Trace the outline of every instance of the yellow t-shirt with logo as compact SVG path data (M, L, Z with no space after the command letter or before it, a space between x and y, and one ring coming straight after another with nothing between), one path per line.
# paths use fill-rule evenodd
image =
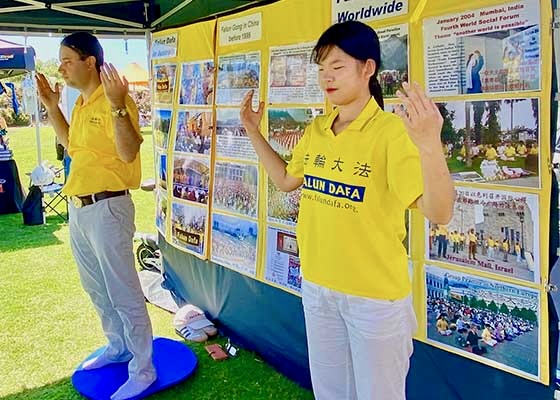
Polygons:
M336 109L329 115L316 118L308 127L303 137L294 150L292 159L288 165L287 172L292 176L304 179L297 229L297 236L303 275L306 280L344 293L363 297L392 300L406 297L411 291L406 250L402 243L405 236L404 214L406 209L414 203L423 192L423 183L418 150L410 139L399 116L382 111L372 97L358 118L336 136L330 128L338 114Z
M71 159L70 173L62 191L67 195L87 195L104 191L117 191L138 188L141 180L141 166L139 153L134 162L126 163L120 159L117 153L115 141L114 123L109 102L105 96L102 85L98 86L87 102L83 102L83 96L79 96L73 109L69 129L69 138L68 153ZM138 111L136 105L130 96L126 97L126 107L132 123L140 138Z

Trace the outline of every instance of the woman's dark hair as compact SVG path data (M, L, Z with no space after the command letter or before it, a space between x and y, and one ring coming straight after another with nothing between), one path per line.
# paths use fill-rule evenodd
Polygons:
M99 73L100 69L104 62L104 53L101 44L95 36L87 32L76 32L67 36L62 40L61 45L68 47L77 52L81 60L85 60L88 56L94 56L96 60L96 68Z
M377 78L377 75L381 65L381 52L379 40L377 35L373 28L359 21L347 21L335 24L329 27L320 37L312 52L312 61L318 64L328 53L335 45L347 54L356 59L365 62L370 58L376 63L376 69L369 82L369 89L370 93L375 99L382 109L384 105L381 87Z

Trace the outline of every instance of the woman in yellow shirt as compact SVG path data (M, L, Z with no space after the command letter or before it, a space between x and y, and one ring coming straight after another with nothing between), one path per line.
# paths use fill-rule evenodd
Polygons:
M306 324L310 369L315 399L405 399L405 382L412 350L412 335L416 329L406 251L402 243L405 234L404 213L408 207L418 207L432 223L447 224L451 218L454 199L454 189L442 150L440 136L443 121L437 107L424 93L418 84L403 83L404 91L396 93L404 106L396 109L396 115L384 112L381 88L377 79L381 58L379 39L372 27L356 21L347 21L329 27L319 39L312 56L319 67L319 82L328 99L336 108L329 115L318 117L310 124L293 152L292 159L288 166L266 141L259 129L265 102L260 103L256 112L251 108L253 91L246 95L241 105L240 117L253 146L269 176L282 191L291 191L303 185L297 229L297 237L302 268L302 297Z

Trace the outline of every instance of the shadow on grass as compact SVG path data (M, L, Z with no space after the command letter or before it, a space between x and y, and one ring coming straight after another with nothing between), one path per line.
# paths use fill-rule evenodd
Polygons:
M34 248L54 245L63 243L53 233L58 231L67 224L57 216L47 216L45 224L29 226L23 224L23 217L21 213L14 214L0 215L0 253L5 252L22 250L28 248Z
M84 400L84 398L76 391L71 382L71 378L69 377L41 387L30 389L23 389L21 392L10 394L0 398L0 400L19 400L44 399ZM192 399L191 380L187 380L177 385L154 394L149 397L150 399L167 400L173 400ZM216 399L215 395L210 395L207 397L195 397L199 399Z
M193 400L239 399L264 400L274 399L283 400L313 400L313 395L311 391L301 388L280 374L272 373L271 367L265 363L254 353L241 349L237 357L218 362L213 360L204 349L205 345L212 343L219 343L224 344L225 338L221 337L204 343L182 342L194 351L198 360L197 368L187 380L150 396L150 400ZM28 389L1 397L0 400L60 399L69 400L77 400L82 398L71 384L71 378L67 377L44 386Z
M24 389L18 393L10 394L0 398L0 400L18 400L41 399L54 399L77 400L82 400L83 398L73 387L69 378L66 378L41 387L30 389Z

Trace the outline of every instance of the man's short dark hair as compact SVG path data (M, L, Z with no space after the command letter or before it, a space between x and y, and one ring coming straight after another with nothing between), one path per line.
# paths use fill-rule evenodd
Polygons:
M96 57L96 68L100 73L100 68L104 61L103 49L98 39L93 35L87 32L76 32L67 36L62 40L61 45L68 47L77 52L82 60L83 60L90 56Z

